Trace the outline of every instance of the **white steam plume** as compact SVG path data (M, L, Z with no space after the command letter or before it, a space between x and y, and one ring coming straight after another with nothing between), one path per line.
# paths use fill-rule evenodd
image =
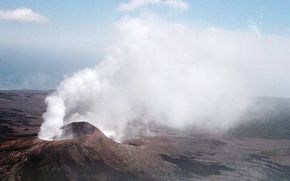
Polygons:
M241 98L248 95L251 91L248 86L248 79L247 70L251 71L252 65L275 59L276 50L284 45L283 41L276 37L269 35L257 36L252 32L239 32L219 30L212 28L190 27L178 24L174 24L155 19L126 17L117 23L117 37L116 44L109 49L104 60L93 69L86 69L76 73L62 82L54 93L46 98L47 110L43 117L44 121L40 129L39 137L46 140L61 139L62 126L71 122L87 121L98 127L108 135L118 140L122 139L124 129L129 122L138 120L145 122L152 121L176 128L182 128L186 126L195 126L209 131L226 130L236 124L240 115L247 105Z

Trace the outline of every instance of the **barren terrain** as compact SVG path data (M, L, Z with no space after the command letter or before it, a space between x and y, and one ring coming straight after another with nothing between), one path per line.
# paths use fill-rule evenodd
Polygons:
M118 143L108 138L98 129L86 122L73 123L63 128L74 132L75 139L49 142L37 139L37 134L42 121L41 116L45 110L44 98L50 91L1 91L0 98L0 180L290 180L290 100L277 98L255 98L258 106L253 110L249 110L248 114L243 117L244 123L224 134L208 134L196 131L192 127L185 130L173 130L163 126L151 124L143 131L143 125L133 124L128 126L128 137L123 143Z

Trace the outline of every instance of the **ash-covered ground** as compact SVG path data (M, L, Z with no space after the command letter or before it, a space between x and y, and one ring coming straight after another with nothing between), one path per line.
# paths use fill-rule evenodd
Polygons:
M122 143L117 143L107 137L97 128L85 122L71 124L63 128L74 132L75 138L69 140L48 142L36 138L42 121L41 117L45 109L44 98L50 91L0 91L0 180L114 180L290 180L290 99L274 98L253 98L256 103L243 117L242 124L226 133L222 134L210 134L191 128L184 130L175 130L155 124L141 125L137 122L128 126L127 139Z

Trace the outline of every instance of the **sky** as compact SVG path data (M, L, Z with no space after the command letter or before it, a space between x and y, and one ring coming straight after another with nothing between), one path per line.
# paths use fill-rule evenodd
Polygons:
M273 0L219 0L215 1L211 0L102 0L87 0L83 1L69 0L62 1L56 0L0 0L0 89L55 89L58 83L66 76L71 74L77 70L93 66L102 59L102 53L107 46L112 43L113 24L125 16L132 16L149 12L157 14L168 21L208 27L218 28L236 31L251 31L260 34L273 34L288 38L290 33L290 1L286 0L281 0L277 1Z

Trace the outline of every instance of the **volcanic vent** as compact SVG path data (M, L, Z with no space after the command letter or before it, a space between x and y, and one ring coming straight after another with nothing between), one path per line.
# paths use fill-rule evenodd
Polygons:
M90 135L94 133L99 134L99 136L103 136L103 134L100 130L89 123L87 122L73 122L73 123L63 126L63 137L65 138L70 137L75 138L79 138L86 135Z
M86 122L76 122L63 127L64 131L64 134L73 134L74 139L55 141L46 141L35 139L36 138L26 140L21 143L14 142L9 145L3 145L15 150L12 154L15 154L6 162L10 162L11 167L6 170L7 180L89 180L93 179L110 180L128 180L135 178L135 176L127 172L122 172L126 166L122 162L121 156L126 151L119 148L117 143L108 138L97 128Z
M63 127L64 134L72 134L75 138L55 141L47 141L41 140L34 136L7 141L0 144L1 155L0 160L0 165L4 165L0 170L0 180L16 181L21 180L37 181L56 180L142 180L186 180L195 174L218 175L223 171L231 172L232 169L215 162L202 162L195 160L196 154L210 150L222 150L225 145L221 142L214 139L199 138L202 140L182 137L170 136L151 137L128 140L122 143L118 143L105 136L99 129L88 123L84 122L72 123ZM207 170L216 169L211 172ZM187 169L189 168L198 168L196 169Z

